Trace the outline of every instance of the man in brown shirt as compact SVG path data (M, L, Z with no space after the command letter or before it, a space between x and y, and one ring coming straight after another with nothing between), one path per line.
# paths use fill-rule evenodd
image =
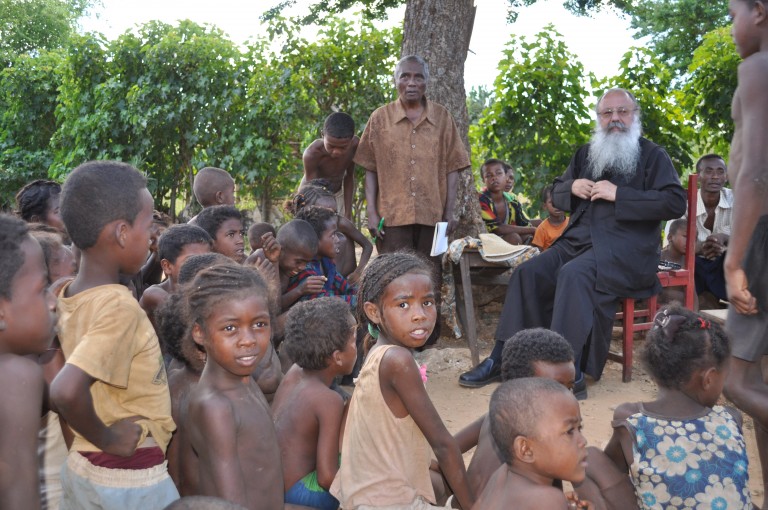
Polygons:
M449 234L458 223L454 215L458 172L470 166L469 156L462 142L453 117L444 107L427 99L425 93L429 77L428 66L421 56L411 55L400 60L395 68L394 81L398 91L398 99L375 110L368 121L353 161L366 169L365 189L369 230L376 241L379 253L408 248L429 256L436 221L447 221ZM384 227L378 228L383 217Z

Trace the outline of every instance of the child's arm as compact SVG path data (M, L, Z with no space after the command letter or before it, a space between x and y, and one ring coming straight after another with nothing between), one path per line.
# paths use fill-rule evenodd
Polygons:
M342 418L344 414L344 401L338 393L331 391L326 391L329 397L320 402L316 402L317 416L319 433L317 443L316 466L318 484L328 491L339 468L339 452L340 444L339 440Z
M95 380L85 372L76 366L66 363L62 369L51 384L51 398L62 416L74 430L78 432L87 440L104 452L115 455L127 457L133 454L143 434L143 428L135 421L147 418L136 416L120 420L109 426L105 425L97 415L95 411L90 389Z
M454 437L456 440L462 453L465 453L476 446L478 443L481 429L487 415L484 415L479 418L468 425L455 434Z
M0 400L0 479L0 509L30 509L35 510L40 508L40 498L37 447L37 435L40 425L44 386L42 370L33 360L4 353L0 370L0 387L8 389Z
M419 369L409 350L398 348L390 350L385 354L380 367L380 380L383 392L387 390L395 393L424 435L436 455L441 471L448 482L462 508L471 508L475 500L467 480L465 467L458 443L448 431L426 392Z
M339 231L354 242L362 247L362 251L359 263L357 265L355 270L347 276L347 280L352 284L356 284L359 280L371 256L373 249L372 243L356 228L352 222L343 217L339 223Z
M304 172L304 180L307 182L319 178L318 169L319 153L316 148L319 144L322 148L323 142L322 138L314 141L307 147L303 153L302 159Z
M351 220L352 210L352 204L354 193L354 177L355 165L353 161L351 161L346 169L343 181L344 197L344 216L347 220Z
M614 413L612 424L613 426L613 433L608 443L604 449L605 454L609 457L620 470L625 473L629 472L629 467L633 462L633 447L632 438L629 429L624 424L626 419L639 410L639 405L636 403L625 403L617 407Z
M271 232L266 232L261 236L262 246L262 251L265 257L273 264L277 265L278 263L282 248L279 243Z
M286 310L296 302L304 295L316 294L322 291L326 281L326 277L317 274L313 271L304 270L296 276L295 280L290 283L286 291L281 297L281 304L282 310Z
M235 412L229 399L218 396L211 396L204 399L190 401L189 411L192 445L199 457L200 464L215 489L215 496L245 506L249 506L245 480L238 453L237 442L237 428Z

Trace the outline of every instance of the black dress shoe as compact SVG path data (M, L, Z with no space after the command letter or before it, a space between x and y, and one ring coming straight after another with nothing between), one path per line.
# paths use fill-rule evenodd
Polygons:
M577 381L575 381L573 386L572 391L574 395L577 400L586 400L588 397L587 390L586 379L583 373L582 373Z
M465 387L478 388L494 382L501 381L500 363L496 363L492 358L487 358L473 369L459 376L459 385Z

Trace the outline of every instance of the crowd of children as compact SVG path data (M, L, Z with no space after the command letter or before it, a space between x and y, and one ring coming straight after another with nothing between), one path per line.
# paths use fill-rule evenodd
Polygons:
M412 351L424 346L438 322L438 291L430 261L410 252L385 253L371 259L372 243L350 222L354 183L355 126L348 114L334 113L326 119L323 136L304 151L304 178L288 209L294 218L277 229L266 223L247 224L235 203L235 182L225 170L206 166L197 173L192 190L203 210L187 224L171 226L157 213L144 176L129 164L97 160L77 166L62 185L41 179L30 183L17 193L17 218L0 213L0 385L11 389L0 398L0 508L29 509L293 508L380 510L443 508L496 509L751 508L746 449L738 410L717 405L730 370L731 346L721 327L673 303L657 314L640 358L659 388L654 402L621 404L614 412L614 433L604 450L587 446L574 389L574 351L560 335L545 329L523 330L506 342L501 362L502 384L492 393L488 413L452 436L431 401ZM551 204L552 187L544 188L541 199L548 218L529 221L513 194L514 170L502 160L488 158L479 169L486 187L478 196L486 228L512 244L530 243L545 251L569 225L567 216ZM672 222L664 259L675 264L684 256L684 229ZM337 385L356 376L351 397ZM467 468L461 454L476 448ZM563 492L563 480L572 483L573 492Z

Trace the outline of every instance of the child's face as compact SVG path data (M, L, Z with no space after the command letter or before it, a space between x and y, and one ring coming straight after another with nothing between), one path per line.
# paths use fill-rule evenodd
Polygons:
M325 134L323 137L324 150L334 159L339 158L347 152L352 142L352 137L346 138L338 138Z
M279 260L280 271L290 276L294 276L304 270L309 262L315 257L316 253L305 247L286 247L284 246L281 252Z
M166 258L161 261L163 265L163 269L166 274L174 284L178 281L178 277L180 270L184 263L190 256L195 255L209 253L211 252L211 248L209 244L205 243L195 243L184 245L175 262L171 263Z
M221 205L227 205L234 206L236 197L235 190L235 184L232 180L231 184L226 187L221 193Z
M246 377L250 376L266 353L271 339L271 325L268 304L265 297L251 293L239 295L235 298L222 301L211 308L204 328L197 324L193 327L193 336L196 342L201 343L206 349L208 364L213 361L226 372L238 377Z
M319 239L318 248L318 255L333 259L337 256L340 250L340 247L338 235L338 217L334 217L327 222L324 230Z
M49 278L52 283L62 278L74 276L77 270L74 254L72 252L67 246L61 246L56 254L52 257L48 268Z
M350 313L347 322L349 326L347 343L344 349L341 353L342 366L341 367L340 372L346 375L352 373L357 359L356 332L357 323Z
M729 5L729 12L732 22L731 34L740 57L744 59L759 51L760 49L760 29L757 25L758 17L764 16L764 11L758 9L758 5L750 6L749 2L745 0L730 0Z
M505 191L509 192L513 189L515 182L515 176L514 171L510 169L506 172L507 177L507 181L505 187Z
M572 361L571 362L553 363L545 361L533 361L534 377L539 377L548 378L556 381L571 391L575 381L575 367Z
M685 254L686 250L687 235L685 229L682 228L669 236L669 243L678 253Z
M48 202L48 207L46 211L46 215L43 222L44 223L62 232L67 232L60 214L60 194L56 194L51 196Z
M148 254L153 224L153 207L154 205L152 197L147 189L143 189L140 195L140 201L142 204L142 208L132 224L127 226L126 236L123 244L124 248L124 256L121 261L120 272L128 275L132 275L138 272L145 262Z
M504 167L499 164L489 164L484 167L483 172L483 176L484 182L489 191L494 192L504 191L507 181L507 176Z
M573 395L566 393L558 393L551 396L537 424L535 437L529 437L534 456L534 470L547 478L565 480L578 483L582 481L585 477L586 460L587 456L586 449L587 442L581 432L581 419L579 406L577 401Z
M223 254L241 264L245 259L244 244L244 234L242 220L235 218L230 218L222 223L216 233L216 237L214 241L214 251Z
M550 218L557 220L562 220L564 217L564 212L553 205L552 200L550 195L545 202L545 207Z
M41 354L49 347L55 334L56 316L55 311L56 299L48 288L48 275L42 250L38 242L29 236L21 243L21 250L24 256L24 262L12 280L10 301L0 297L0 318L6 325L0 332L2 342L0 354L8 352L20 355Z
M424 345L435 326L437 316L434 287L431 279L428 275L419 273L407 273L392 281L385 289L377 309L377 320L372 321L378 324L383 336L394 344L409 348L416 348ZM366 309L367 316L372 319L376 319Z

